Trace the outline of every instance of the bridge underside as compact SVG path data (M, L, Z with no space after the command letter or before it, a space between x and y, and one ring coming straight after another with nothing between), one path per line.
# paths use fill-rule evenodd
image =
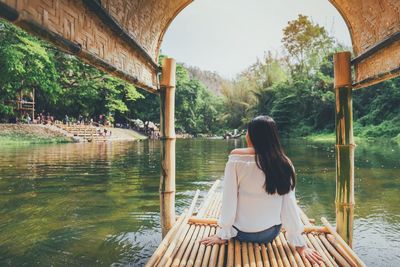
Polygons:
M179 12L189 4L192 0L34 0L0 0L0 16L5 18L31 33L48 40L65 51L76 55L92 65L131 82L139 87L152 92L156 92L160 89L158 77L159 71L158 56L163 36L171 22ZM364 87L400 74L400 0L329 0L341 14L346 22L350 32L355 56L352 63L355 68L354 88Z

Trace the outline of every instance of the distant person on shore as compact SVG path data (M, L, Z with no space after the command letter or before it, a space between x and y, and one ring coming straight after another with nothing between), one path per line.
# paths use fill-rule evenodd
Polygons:
M67 114L66 114L64 118L64 124L69 125L69 118Z
M83 117L84 116L80 115L78 117L78 122L76 123L80 124L83 124Z
M258 116L249 123L246 136L247 148L236 149L232 150L225 168L221 213L218 223L219 227L215 235L203 238L200 242L206 245L221 244L225 243L232 238L242 242L270 243L279 235L282 225L286 232L288 242L295 247L297 251L302 257L306 257L312 264L320 263L324 260L317 251L307 247L306 239L302 235L304 226L301 220L295 196L296 176L295 170L291 161L286 155L281 145L276 124L272 118L267 116Z
M32 122L32 120L30 116L29 115L28 113L26 116L26 122L27 124L31 124Z

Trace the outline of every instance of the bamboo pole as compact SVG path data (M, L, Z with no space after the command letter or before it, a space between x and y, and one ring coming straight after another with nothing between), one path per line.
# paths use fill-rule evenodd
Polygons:
M249 258L249 263L250 267L256 267L256 262L255 258L254 245L252 242L248 242L247 245L248 254Z
M164 58L162 65L162 78L160 84L160 126L162 143L161 156L160 196L160 200L161 222L163 235L164 237L172 226L175 219L175 143L176 139L175 134L174 118L175 108L175 88L176 84L175 80L176 72L176 63L174 59L170 58Z
M194 263L194 267L200 267L202 263L202 261L205 259L204 254L205 256L206 247L204 244L200 244L196 257ZM205 231L203 237L204 238L210 236L211 227L209 226L205 226Z
M188 260L185 266L193 266L194 264L195 258L197 254L200 245L199 241L203 238L205 230L205 226L200 226L200 231L195 241L193 248L191 252Z
M243 267L249 267L249 256L247 242L241 242L241 249L242 257Z
M291 250L282 232L279 235L279 237L283 247L284 248L290 262L290 265L294 267L301 266L299 267L304 267L304 264L303 264L299 255L298 259L296 259Z
M172 267L176 267L180 265L179 264L186 249L192 237L194 231L196 227L195 225L191 225L182 244L179 249L179 250L174 258L174 259L171 265Z
M213 200L212 204L209 209L206 216L207 217L211 218L214 217L213 215L217 205L219 201L218 198L218 194L215 194L215 196Z
M188 259L191 253L192 249L195 244L196 240L198 240L198 238L199 232L201 227L200 226L196 226L195 230L186 249L182 258L179 265L181 267L186 266Z
M291 244L288 244L297 261L302 261L305 266L306 267L310 267L312 266L308 259L300 255L297 251L295 246ZM285 235L285 239L287 239L287 235L285 232L284 237Z
M167 249L172 237L174 236L174 234L181 225L185 217L185 213L189 211L185 210L174 225L173 227L164 238L145 266L148 267L154 266Z
M319 238L329 252L335 259L338 264L343 267L351 267L351 266L340 254L329 242L325 237L324 235L320 235Z
M215 207L214 208L212 215L212 217L217 218L219 213L219 210L222 204L221 196L219 194L218 199L218 201Z
M227 262L226 266L229 267L233 267L235 263L235 241L232 239L231 238L228 242L228 249L227 258ZM219 255L219 263L221 260L221 252Z
M210 197L210 200L207 206L206 206L202 217L207 218L211 208L215 200L216 196L215 192L214 195L213 193Z
M210 258L208 266L212 266L213 267L217 264L218 254L220 247L221 246L225 246L225 244L220 244L222 245L216 244L215 243L212 247ZM216 229L217 228L213 227L213 233L211 234L215 234L216 233ZM203 266L205 266L204 263Z
M319 233L329 233L329 231L324 225L323 227L317 226L305 226L303 232L306 233L310 233L314 232Z
M314 246L308 238L306 234L305 237L307 244L308 247L313 249L317 251L318 251L316 247L314 247ZM325 262L322 262L318 264L313 264L314 267L316 265L321 267L325 267L327 266L323 263Z
M270 244L272 244L272 248L274 252L275 258L276 256L277 263L279 267L284 267L282 259L280 255L277 247L276 244L275 240Z
M176 233L173 240L169 244L168 248L158 264L158 266L163 266L161 267L169 266L172 262L173 256L176 254L180 244L182 243L184 238L186 234L185 228L188 224L187 223L189 219L189 218L193 212L196 203L199 195L199 190L197 190L194 197L188 212L183 220L182 225L184 225L184 227L180 227L178 231Z
M276 257L271 243L268 243L267 246L269 259L272 267L278 267L278 264L277 257Z
M218 261L217 264L218 267L222 267L224 266L225 258L225 253L226 245L224 244L225 245L221 245L219 249ZM227 262L226 266L231 267L233 266L233 261L231 261L229 265ZM228 250L230 245L232 247L231 243L228 244ZM231 247L230 249L232 249Z
M207 209L205 213L205 217L204 215L205 218L209 218L212 216L210 216L213 206L216 201L216 195L214 195L210 203L209 207L207 207Z
M355 261L354 261L344 249L343 247L339 245L339 244L334 237L330 234L326 236L328 237L327 238L330 243L340 254L351 266L358 266Z
M344 249L352 259L356 262L358 266L365 266L365 265L362 261L354 252L350 247L341 237L333 228L327 220L326 218L322 217L321 220L325 226L329 229L330 233L334 236L336 240Z
M209 260L210 262L211 254L212 250L214 246L218 248L218 245L214 244L216 245L211 246L207 246L204 255L203 260L201 266L204 267L208 266ZM209 236L211 236L215 234L216 232L216 227L211 227L210 233Z
M235 251L234 255L235 257L235 261L234 266L236 267L240 267L242 266L241 255L241 245L239 241L235 239Z
M194 217L190 217L188 223L193 224L203 224L212 225L216 225L218 224L218 220L214 218L204 218Z
M334 267L330 260L329 260L327 256L323 250L319 245L312 234L307 234L307 237L308 239L311 243L315 249L316 250L317 250L323 259L324 265L328 267Z
M290 267L290 263L288 258L286 254L282 245L282 243L278 235L275 239L274 241L276 244L278 251L279 252L282 259L283 265L286 267Z
M336 196L335 200L336 206L336 219L337 231L342 238L347 242L350 247L352 246L353 230L354 194L354 152L355 146L353 138L352 94L351 61L351 52L339 52L334 55L334 70L335 84L336 106L335 110L336 138Z
M309 219L302 209L298 209L300 210L300 216L303 223L306 227L312 227L313 225L311 224Z
M267 252L267 248L265 244L261 244L261 254L263 259L263 263L264 267L271 267L269 266L273 264L272 263L270 264L269 256ZM274 265L273 267L275 267Z
M333 266L338 267L338 265L334 259L333 260L332 256L326 248L320 239L318 235L314 236L314 238L318 244L324 252L326 256L332 264Z
M205 208L207 207L211 198L211 197L214 193L214 192L220 183L220 181L219 179L214 182L214 183L211 187L207 194L207 195L200 208L197 215L199 217L204 217Z
M261 251L261 247L259 243L255 243L255 245L254 249L255 253L256 267L263 267L263 263Z

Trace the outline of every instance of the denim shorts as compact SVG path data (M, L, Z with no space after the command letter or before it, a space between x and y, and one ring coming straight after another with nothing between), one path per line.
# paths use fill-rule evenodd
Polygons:
M280 231L282 225L280 223L279 225L275 225L265 230L258 232L252 232L252 233L240 231L237 227L233 226L238 232L236 237L234 238L237 240L243 242L248 242L265 243L269 243L273 241L278 235Z

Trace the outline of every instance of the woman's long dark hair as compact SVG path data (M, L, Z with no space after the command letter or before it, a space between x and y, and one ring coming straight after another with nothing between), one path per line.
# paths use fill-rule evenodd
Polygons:
M248 125L248 134L254 148L257 166L265 173L265 189L268 194L273 194L277 193L280 195L284 195L294 188L296 184L296 175L289 158L285 154L280 142L278 131L275 121L270 116L258 116L251 121Z

